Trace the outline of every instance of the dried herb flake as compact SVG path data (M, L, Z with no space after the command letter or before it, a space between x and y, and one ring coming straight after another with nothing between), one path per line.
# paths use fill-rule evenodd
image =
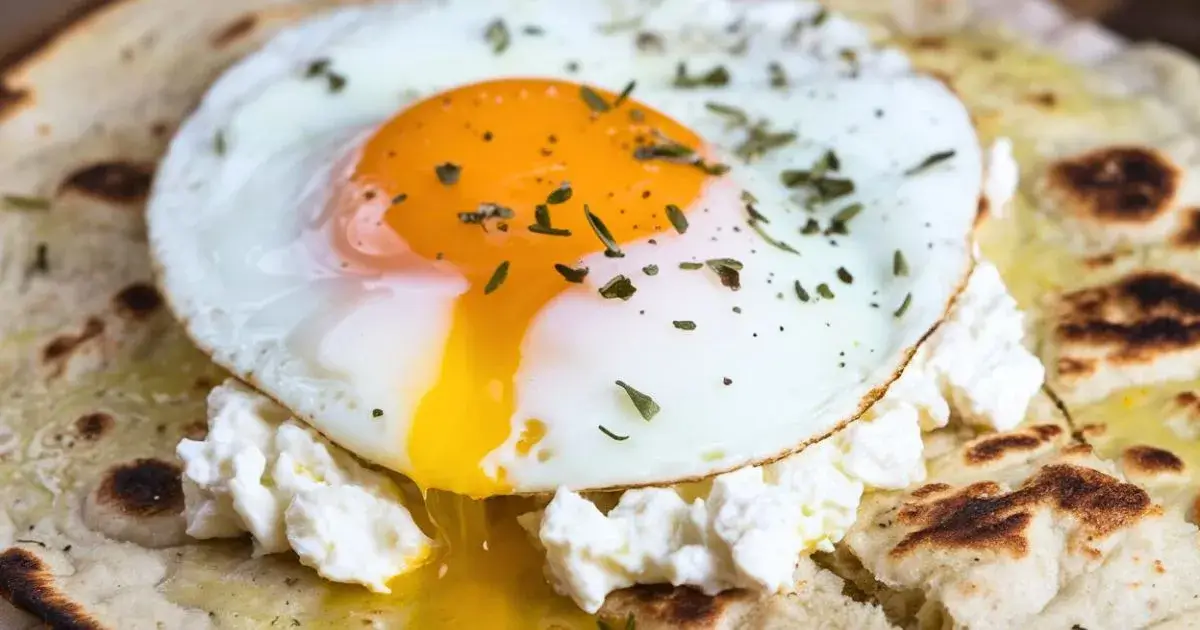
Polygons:
M490 294L495 291L503 284L507 277L510 264L509 261L504 261L498 265L484 288L485 295Z
M650 396L634 388L623 381L617 379L616 385L623 389L633 403L635 407L644 420L649 421L660 412L661 408Z

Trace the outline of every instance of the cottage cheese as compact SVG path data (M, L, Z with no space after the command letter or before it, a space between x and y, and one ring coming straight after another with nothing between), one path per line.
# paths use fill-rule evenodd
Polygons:
M390 479L368 469L315 432L292 419L281 406L232 379L214 389L208 397L209 433L203 441L182 440L176 451L184 463L183 480L187 534L196 538L225 538L251 534L257 555L294 550L302 562L330 580L363 584L374 591L388 593L387 580L421 565L429 556L432 542L418 527L402 503L399 488Z
M716 477L708 496L686 503L673 488L627 490L607 516L580 495L561 487L544 512L527 515L521 521L547 552L546 574L558 592L573 598L585 611L596 612L609 592L639 583L666 583L694 586L711 595L735 587L770 593L793 591L795 584L792 576L801 554L831 550L853 524L862 494L867 489L901 489L925 480L922 432L946 425L952 406L966 420L1005 430L1018 424L1043 379L1041 364L1022 346L1023 319L992 265L980 262L951 313L885 395L860 419L835 435L777 463L743 469Z
M1008 138L999 138L993 144L988 153L986 166L986 174L983 186L985 197L988 201L989 208L994 216L1001 217L1005 214L1007 207L1016 194L1019 181L1019 167L1013 155L1013 144Z

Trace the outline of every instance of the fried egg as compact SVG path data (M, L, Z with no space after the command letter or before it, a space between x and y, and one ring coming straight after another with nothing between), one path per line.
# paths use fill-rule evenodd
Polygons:
M966 109L943 84L911 73L902 55L872 48L865 31L809 2L574 2L569 12L548 0L498 2L415 2L340 10L283 34L224 74L178 133L156 179L148 214L151 244L164 294L194 340L220 364L277 400L341 446L430 488L473 496L624 487L693 479L784 456L852 421L880 396L945 312L971 268L971 236L982 177L982 156Z

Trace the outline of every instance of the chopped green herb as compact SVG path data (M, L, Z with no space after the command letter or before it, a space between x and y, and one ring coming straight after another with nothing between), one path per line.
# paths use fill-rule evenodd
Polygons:
M728 84L730 77L728 70L723 66L719 65L702 74L689 76L685 62L679 62L676 71L674 86L680 88L713 87L722 87Z
M663 52L665 49L665 44L661 36L655 33L645 31L638 33L635 43L639 51L646 52Z
M342 75L331 71L326 73L326 76L328 84L328 88L331 93L339 93L346 87L347 79Z
M598 429L610 438L616 441L624 441L630 438L628 435L619 435L611 431L602 425L598 425ZM607 624L606 626L603 628L607 628Z
M408 195L404 193L400 193L394 197L391 202L394 205L400 204L407 200Z
M615 384L624 390L644 420L649 421L661 410L660 406L648 395L634 388L621 380L617 380Z
M635 294L637 290L630 279L623 275L616 275L603 286L599 290L600 295L606 299L619 299L623 301L627 301Z
M493 219L511 219L515 214L512 209L494 203L484 202L479 205L476 211L472 212L462 212L458 213L458 217L461 222L467 224L477 224L482 225L487 221Z
M533 36L540 36L545 34L545 30L541 27L536 25L527 25L522 28L522 33Z
M809 218L801 230L801 233L805 235L810 235L819 233L821 229L818 221L812 218Z
M34 259L31 266L31 271L45 273L49 272L48 244L39 242L36 246Z
M307 78L314 78L325 73L328 69L331 63L328 58L321 58L311 61L306 69L305 76Z
M682 163L693 163L699 158L694 150L687 146L670 140L664 142L639 146L634 153L635 158L641 160L662 159Z
M603 113L609 111L612 107L603 97L590 87L583 85L580 90L581 97L587 106L595 113Z
M757 198L753 194L746 190L742 190L740 197L741 201L745 203L757 203Z
M676 204L667 204L666 209L667 216L672 225L679 234L686 234L689 225L688 220L683 211Z
M696 329L696 325L695 322L688 320L673 320L673 326L677 329L687 331L691 331Z
M795 293L802 302L810 302L810 294L804 288L799 280L795 280L794 285Z
M829 299L834 299L835 295L826 283L820 283L817 288L817 292L822 298Z
M612 105L613 109L618 108L629 98L636 86L636 81L630 81L618 95Z
M952 158L956 155L956 151L952 150L947 150L930 155L917 165L903 172L907 176L911 176L922 172L936 165Z
M683 270L698 270L703 268L705 264L694 262L681 262L678 267Z
M372 410L372 417L375 418L381 417L383 414L383 410L378 408L376 408Z
M771 62L768 66L768 73L771 87L776 88L786 87L788 84L788 78L782 65L777 62Z
M787 145L796 140L797 136L795 132L769 132L763 124L749 128L746 139L735 148L735 154L744 160L753 160L771 151Z
M567 281L573 283L582 283L590 271L587 267L574 268L561 264L555 264L553 268Z
M536 224L528 226L528 230L531 232L542 235L568 237L572 235L572 233L569 229L561 228L556 228Z
M781 183L788 188L796 188L802 186L808 185L813 179L811 171L807 170L789 170L781 171L780 176Z
M442 184L447 186L456 184L460 178L462 167L449 161L435 167L435 173L438 179Z
M642 268L643 273L644 273L648 276L656 276L659 272L659 266L652 264L646 266Z
M906 313L909 308L911 304L912 298L912 293L907 293L902 303L898 309L894 313L894 317L899 318L901 317Z
M893 272L894 276L899 277L907 276L909 273L909 268L906 259L901 251L897 249L894 254L893 263Z
M726 119L727 123L731 127L743 126L749 123L750 119L747 113L742 109L710 101L705 103L706 109Z
M214 134L213 145L214 153L219 156L223 156L227 153L228 145L227 137L224 130L219 130Z
M503 19L497 18L488 24L484 32L485 39L492 49L493 53L498 55L504 52L509 46L511 42L511 36L508 28Z
M826 230L826 234L848 234L848 224L853 219L861 212L864 206L860 203L854 203L840 210L832 217L830 227Z
M720 163L709 163L702 160L698 160L695 165L708 174L715 176L719 176L729 172L730 168L728 165Z
M17 195L5 195L2 197L6 206L12 209L27 211L42 211L50 209L51 205L51 201L46 198Z
M612 258L617 258L624 257L624 254L608 229L603 222L598 216L591 212L587 204L584 204L584 210L587 220L597 237L605 247L605 256Z
M813 18L811 22L812 26L818 27L824 24L828 19L830 15L828 10L823 6L819 11Z
M757 211L753 204L746 204L746 209L748 213L750 222L753 223L757 222L770 223L769 219Z
M855 185L853 181L847 179L827 178L823 178L814 181L813 184L820 200L826 202L851 194L855 191Z
M822 177L828 172L837 172L840 168L840 161L836 153L828 149L816 163L813 168L813 175L814 179Z
M507 260L498 265L484 288L485 295L490 294L499 288L503 284L507 277L510 263Z
M740 290L740 272L743 267L742 263L736 259L726 258L718 258L705 261L706 265L717 274L723 286L725 286L735 291Z
M563 182L560 186L553 191L547 196L546 203L552 205L556 205L564 203L572 198L573 191L568 182Z
M853 284L853 277L848 270L843 267L839 267L836 272L838 279L842 282L846 284Z
M762 225L765 221L754 220L753 217L747 223L761 238L769 244L781 250L799 255L797 254L801 253L792 246L784 241L777 239L770 235Z

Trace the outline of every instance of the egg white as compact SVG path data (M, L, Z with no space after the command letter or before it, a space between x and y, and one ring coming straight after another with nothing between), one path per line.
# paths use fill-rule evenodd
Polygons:
M222 76L176 137L156 179L149 210L150 238L164 294L197 343L219 363L286 405L330 438L371 461L404 473L409 465L407 436L417 404L436 380L454 303L468 283L343 270L327 243L325 201L365 134L414 100L462 84L505 76L560 78L613 89L637 79L635 97L695 130L735 166L689 208L690 230L624 245L625 258L587 257L588 281L563 292L540 312L523 341L511 438L480 463L492 472L502 465L516 492L627 486L692 478L776 458L830 432L861 413L902 369L912 351L944 314L971 267L970 240L981 185L982 159L969 116L959 101L937 81L911 74L899 53L872 51L865 32L835 16L791 39L793 23L816 15L816 3L769 1L575 2L568 13L551 0L488 3L427 1L340 10L285 32ZM837 151L843 176L856 182L856 194L809 214L778 182L781 169L807 169L828 150ZM708 100L735 106L781 130L798 131L798 141L747 165L728 154L745 136L703 106ZM696 73L722 63L733 77L727 87L680 90L671 85L679 60ZM830 216L853 201L864 205L847 236L800 236L799 229L810 216L827 226ZM728 291L711 272L680 270L677 263L722 257L742 260L741 291ZM747 226L742 191L753 193L770 233L801 251L799 255L774 248ZM636 413L617 378L651 394L663 410L649 423ZM639 291L628 301L601 299L596 289L618 272L631 278ZM541 419L549 430L531 455L518 455L515 442L528 418ZM495 54L482 33L496 16L503 16L514 40L504 54ZM340 92L304 74L306 66L321 58L347 80ZM667 53L642 53L634 43L639 29L661 34ZM955 157L914 177L904 171L943 150ZM785 66L789 88L772 89L766 67L774 61ZM893 276L894 251L903 251L911 273ZM814 299L803 304L792 287L798 279ZM694 332L675 331L672 320L696 321ZM817 284L826 282L837 297L818 299ZM853 285L836 280L839 266L853 273ZM601 425L630 439L613 441L598 430ZM893 315L910 293L913 301L901 318ZM661 268L653 278L640 270L651 263ZM523 34L525 24L541 27L542 35ZM640 17L638 29L613 28ZM747 35L744 53L729 53Z

